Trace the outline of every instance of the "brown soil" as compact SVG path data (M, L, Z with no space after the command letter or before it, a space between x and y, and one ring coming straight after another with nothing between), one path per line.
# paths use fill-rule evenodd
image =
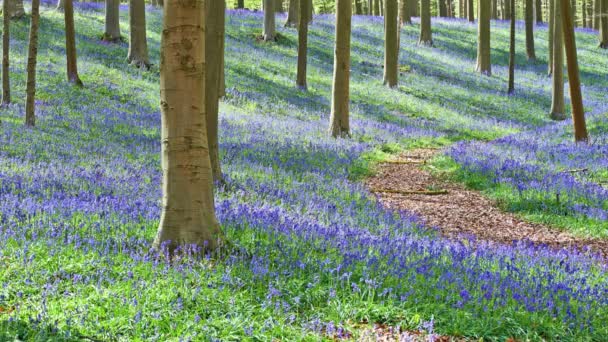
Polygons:
M558 249L575 247L581 249L589 248L604 257L608 257L608 240L579 237L565 231L539 224L527 222L513 214L504 212L491 200L483 196L478 192L467 189L463 186L434 176L429 172L421 168L425 162L434 156L438 151L433 149L419 149L406 152L394 161L380 164L376 174L367 180L367 186L386 207L412 212L420 216L427 225L437 227L444 236L457 237L463 235L473 235L482 240L509 244L516 240L527 240L536 244L545 244Z

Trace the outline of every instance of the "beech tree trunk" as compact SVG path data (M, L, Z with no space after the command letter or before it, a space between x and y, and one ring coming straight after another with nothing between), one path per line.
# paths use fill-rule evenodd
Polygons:
M398 0L385 0L385 14L384 18L385 26L385 48L384 71L384 84L391 88L394 88L398 86L398 73L399 65L398 61L399 57L399 36L398 13Z
M121 39L120 32L120 25L119 10L120 0L106 0L105 7L105 31L102 40L109 42L117 42Z
M78 86L84 86L78 75L77 66L77 58L75 38L75 33L73 13L73 0L65 0L64 16L65 22L66 46L66 51L67 77L69 82L74 84Z
M431 19L430 0L420 0L420 20L421 22L420 27L420 31L419 44L429 46L433 46L431 23Z
M2 38L3 42L2 46L3 50L2 57L2 107L11 103L10 88L10 76L9 72L10 56L10 22L9 1L5 0L3 2L3 31Z
M574 132L576 142L588 142L588 136L585 119L583 103L580 84L580 78L577 57L576 42L574 32L573 22L571 17L569 4L565 0L561 0L561 8L563 15L563 21L562 25L567 62L569 84Z
M479 16L478 21L478 39L477 62L476 70L482 74L490 76L491 72L490 45L490 27L491 5L490 1L480 1L478 4L479 8L478 12Z
M298 27L298 49L297 70L297 74L296 85L299 89L303 90L307 90L307 48L308 26L308 21L307 14L309 10L308 8L310 4L308 1L300 1L299 6L300 4L299 13L300 13Z
M601 1L603 0L594 0L593 13L593 28L599 31L601 19L601 11L602 13L601 6Z
M373 15L378 16L380 15L380 0L374 0L374 11Z
M13 19L24 17L25 13L23 1L24 0L5 0L8 1L10 18Z
M555 38L554 35L554 28L555 6L555 0L549 0L549 12L548 35L548 75L552 75L553 65L553 43Z
M542 6L542 1L540 0L535 0L535 9L536 23L541 24L539 23L543 23Z
M511 3L515 1L516 0L503 0L505 3L505 12L504 19L509 20L507 19L511 19L511 15L515 13L514 9L517 7L511 5Z
M264 22L263 41L275 41L276 37L275 17L275 13L273 8L274 0L264 0Z
M564 90L563 68L564 58L563 33L562 29L563 21L561 7L558 5L554 7L553 30L553 44L552 77L553 84L552 89L552 103L550 113L550 117L554 120L562 120L566 119L565 109ZM555 0L559 2L568 0Z
M600 14L601 16L599 28L599 47L606 49L608 48L608 0L600 0L600 7L601 11Z
M399 0L399 12L400 24L403 25L408 24L412 24L411 15L411 10L410 6L411 2L410 0Z
M469 22L474 22L475 18L474 11L474 0L468 0L468 18Z
M447 17L447 10L445 0L438 0L437 2L437 6L438 10L437 13L438 17Z
M491 5L491 19L498 19L498 7L497 0L492 0Z
M27 65L26 101L26 105L25 112L26 110L25 125L31 127L35 126L35 102L36 80L36 69L38 44L39 12L40 0L32 0L31 20L30 24L29 41Z
M508 94L513 94L515 90L514 84L515 68L515 59L516 55L515 46L515 23L516 19L515 10L515 1L510 1L512 2L507 5L511 6L510 11L512 14L510 20L510 38L509 61L509 69L508 90Z
M288 15L285 24L286 27L293 27L297 25L299 18L299 6L300 8L299 0L290 0L289 3Z
M130 22L130 31L129 48L127 62L139 68L148 69L150 65L148 54L146 31L145 2L144 0L129 0Z
M162 33L160 67L161 111L162 124L161 135L162 146L161 153L163 180L162 212L158 231L152 247L158 250L166 248L172 253L178 247L195 244L206 250L215 250L219 245L221 232L215 215L213 193L212 172L208 146L206 119L206 71L206 12L203 7L204 1L168 1L164 7L164 21Z
M526 0L525 5L525 23L526 45L526 51L528 60L532 61L536 59L535 53L534 38L534 5L533 0Z
M350 68L350 44L352 7L351 0L336 0L336 37L334 57L334 67L332 93L332 100L329 132L334 137L350 137L349 112L349 90Z
M213 180L217 182L223 180L219 152L218 130L219 128L219 103L223 68L224 41L225 23L225 0L214 0L210 1L206 1L206 20L205 43L206 81L204 91L205 99L207 134L209 151Z
M243 9L244 7L244 0L237 0L237 9Z
M362 12L362 7L361 0L355 0L355 13L356 15L360 15L364 12Z
M57 10L63 12L64 10L65 4L65 0L58 0L57 3L56 11Z

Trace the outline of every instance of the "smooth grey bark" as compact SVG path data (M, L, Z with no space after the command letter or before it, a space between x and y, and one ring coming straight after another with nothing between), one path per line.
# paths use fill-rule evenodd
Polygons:
M299 16L299 0L289 0L289 5L287 18L285 24L286 27L294 27L298 24Z
M469 22L474 22L475 18L474 4L474 0L468 0L467 6L468 12L468 18Z
M103 35L102 40L110 42L116 42L121 39L120 30L120 25L119 10L120 0L105 0L105 31Z
M26 105L25 110L26 114L25 119L25 125L31 127L35 126L36 117L35 116L35 103L36 81L36 69L38 45L38 36L39 20L40 16L39 12L40 0L32 0L31 20L30 24L29 41L27 65L26 99Z
M129 46L127 62L139 68L148 69L150 65L148 53L146 30L145 1L143 0L129 0L130 33Z
M350 50L352 5L351 0L336 0L336 37L334 55L334 66L332 92L332 98L329 133L334 137L350 137L349 111L349 93L350 71Z
M491 75L490 38L490 29L491 3L488 1L480 1L478 5L479 6L478 31L478 38L477 61L476 71L489 76Z
M399 0L399 17L400 23L401 25L412 24L411 15L411 0Z
M73 13L73 0L65 0L64 16L65 22L66 46L66 54L67 76L69 82L74 84L77 86L83 86L83 82L80 80L77 69L77 57L75 37L75 31Z
M384 18L385 42L384 77L383 83L390 88L394 88L398 86L398 71L399 65L398 61L399 55L399 36L398 13L398 0L385 0L385 14Z
M418 43L419 45L433 46L432 31L431 25L431 21L430 0L420 0L420 35Z
M608 48L608 0L600 0L600 7L601 11L600 14L601 16L599 28L599 47L606 49Z
M526 45L526 52L528 60L532 61L536 59L535 53L534 38L534 4L533 0L525 0L525 23Z
M194 245L201 247L204 251L215 250L221 243L222 235L215 214L213 192L213 178L208 146L206 116L206 89L205 85L206 67L206 12L203 7L204 1L167 1L164 7L164 19L161 42L160 75L161 120L162 202L162 210L158 231L152 247L158 250L166 250L170 253L187 246Z
M276 37L276 27L274 5L274 0L264 0L264 14L263 39L265 41L275 41Z
M509 61L509 67L508 90L508 94L513 94L515 90L514 80L515 74L515 60L516 56L515 45L515 24L516 20L515 9L515 2L511 1L508 5L513 7L510 8L510 13L513 13L510 18L510 38Z
M57 3L57 5L56 10L61 11L63 11L65 6L65 0L58 0Z
M549 11L548 34L548 75L552 75L553 65L553 53L554 31L554 22L555 0L548 0L549 4Z
M8 1L9 7L9 14L11 19L15 19L23 17L25 14L23 0L5 0Z
M308 28L308 19L306 14L308 13L309 1L300 1L299 6L300 4L299 14L300 14L298 22L298 51L297 66L296 85L299 89L303 90L307 90L307 50Z
M10 75L9 71L10 57L10 22L9 1L5 0L3 2L3 30L2 37L3 43L2 50L3 48L2 57L2 107L11 103L10 86Z
M563 22L561 7L557 3L554 7L553 30L554 37L553 48L552 84L552 103L550 111L550 117L554 120L562 120L566 119L564 93L563 65L564 61L563 57L564 53L563 38L562 26ZM566 0L555 0L558 2Z

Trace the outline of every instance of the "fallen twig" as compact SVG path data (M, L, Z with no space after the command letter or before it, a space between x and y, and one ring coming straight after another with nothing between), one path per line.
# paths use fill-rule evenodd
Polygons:
M421 161L415 160L386 160L388 161L384 161L384 163L391 164L426 164L426 160Z
M448 194L448 190L436 190L422 191L424 190L416 191L405 191L401 190L385 189L371 189L371 192L378 193L380 192L385 193L401 194L406 195L427 195L431 196L436 195L443 195Z
M565 170L561 172L572 173L584 172L588 171L588 168L582 168L580 169L575 169Z

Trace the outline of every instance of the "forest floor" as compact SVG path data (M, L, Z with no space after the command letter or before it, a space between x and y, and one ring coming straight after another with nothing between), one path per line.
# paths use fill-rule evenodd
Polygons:
M436 228L445 236L452 238L473 237L477 240L506 244L522 241L550 246L557 249L572 248L584 250L589 248L604 257L608 257L608 239L578 236L567 231L546 225L530 222L513 213L505 212L496 201L484 196L481 192L469 189L440 173L433 172L430 162L440 151L436 149L422 149L407 150L396 158L379 164L375 174L366 181L369 190L376 195L383 205L391 209L408 211L417 214L426 226Z

